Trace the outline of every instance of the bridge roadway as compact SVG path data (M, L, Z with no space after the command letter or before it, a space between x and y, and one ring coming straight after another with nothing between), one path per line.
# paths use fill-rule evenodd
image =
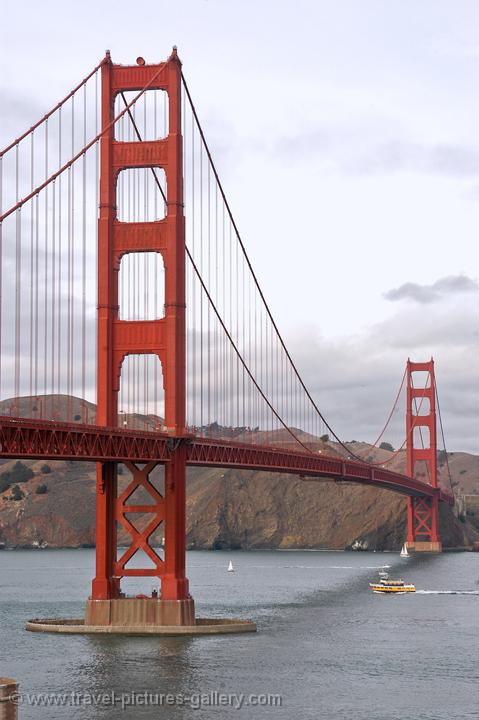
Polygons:
M187 464L191 466L207 466L294 474L309 479L331 479L342 482L352 482L369 485L416 497L438 495L439 500L454 504L453 497L443 490L402 474L364 462L302 451L287 450L277 446L262 446L191 436L175 438L165 433L102 427L93 425L0 416L0 458L93 461L129 461L142 463L155 460L161 463L168 463L179 442L185 442L187 450Z

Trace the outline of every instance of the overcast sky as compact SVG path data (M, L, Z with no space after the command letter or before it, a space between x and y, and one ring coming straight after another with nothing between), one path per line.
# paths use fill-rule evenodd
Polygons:
M479 3L456 0L296 0L292 2L257 0L211 0L123 2L41 3L3 0L0 60L1 134L2 144L36 120L95 65L108 47L115 62L131 63L140 54L149 62L163 61L176 44L234 213L272 310L326 417L343 438L373 440L390 409L407 357L420 360L435 356L448 449L479 451L478 286L479 162ZM397 444L403 434L403 418L398 416L388 439Z

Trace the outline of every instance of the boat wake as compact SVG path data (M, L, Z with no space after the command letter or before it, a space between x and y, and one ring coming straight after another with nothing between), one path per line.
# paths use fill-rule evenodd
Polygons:
M390 565L370 566L322 566L318 565L312 566L302 565L298 565L281 565L277 566L278 568L297 569L319 570L320 571L332 569L337 570L381 570L385 568L390 568ZM250 566L257 568L268 568L271 566Z
M468 591L464 590L416 590L416 594L449 595L479 595L479 590Z

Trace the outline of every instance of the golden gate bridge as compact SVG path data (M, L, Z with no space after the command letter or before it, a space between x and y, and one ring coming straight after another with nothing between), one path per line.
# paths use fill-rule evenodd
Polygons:
M269 308L227 200L175 48L166 62L148 65L139 57L135 65L114 65L109 53L66 97L0 153L0 458L61 459L97 462L96 509L96 571L87 608L87 623L99 625L112 623L111 602L124 600L120 579L130 576L158 577L168 625L194 624L194 608L185 571L186 466L208 466L263 470L366 484L405 494L408 506L408 546L415 551L441 551L438 503L454 503L453 495L438 485L436 413L438 402L433 362L408 362L401 387L406 386L406 437L401 449L406 448L407 475L358 458L330 427L302 379ZM128 532L131 545L118 555L117 532L119 524ZM327 455L318 439L326 433L336 441ZM161 526L165 540L163 551L155 547L152 538ZM120 486L117 473L122 462L130 478ZM139 489L147 493L148 503L134 499ZM147 562L143 568L130 561L141 554ZM416 374L426 377L421 386L414 382ZM158 467L164 467L164 478L158 480ZM115 617L124 622L120 608Z

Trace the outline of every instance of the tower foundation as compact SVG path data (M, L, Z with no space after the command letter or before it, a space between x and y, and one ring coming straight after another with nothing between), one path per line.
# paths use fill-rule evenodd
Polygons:
M100 626L116 626L120 627L129 626L173 626L188 625L192 626L196 624L194 602L192 598L181 600L164 600L152 598L120 598L107 600L88 600L86 605L85 618L85 625Z
M417 542L405 543L409 553L442 553L442 543L439 541L418 541Z

